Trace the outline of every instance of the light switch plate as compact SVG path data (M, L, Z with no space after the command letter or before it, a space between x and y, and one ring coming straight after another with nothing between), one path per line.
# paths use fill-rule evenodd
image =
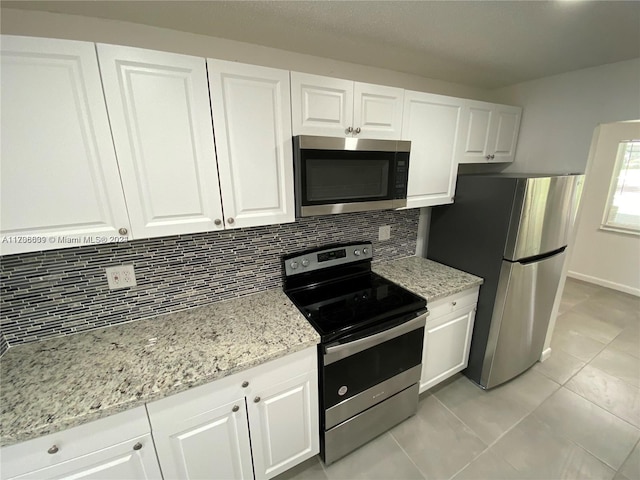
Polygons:
M378 238L380 241L389 240L391 236L391 226L386 225L388 226L383 226L379 227L379 236Z
M122 266L108 267L106 269L106 273L110 290L132 287L137 285L134 268L133 265L120 265Z

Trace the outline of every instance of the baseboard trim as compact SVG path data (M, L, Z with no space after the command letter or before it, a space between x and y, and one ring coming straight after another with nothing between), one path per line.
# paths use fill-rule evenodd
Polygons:
M596 277L591 276L572 271L568 271L567 276L590 283L594 284L626 293L636 296L640 297L640 289L635 288Z
M544 350L543 351L540 357L540 362L544 362L546 360L551 356L551 353L552 351L550 347Z

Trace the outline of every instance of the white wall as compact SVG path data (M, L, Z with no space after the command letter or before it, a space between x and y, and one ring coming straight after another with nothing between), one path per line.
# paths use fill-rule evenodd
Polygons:
M602 124L594 134L592 150L590 155L587 176L583 192L582 206L573 251L569 265L569 276L640 296L640 236L604 230L600 229L618 150L618 146L621 141L640 138L640 122Z
M544 78L494 90L494 101L523 106L523 113L515 160L505 171L538 173L564 173L585 171L591 141L594 130L599 124L640 118L640 58L628 61L615 63Z
M70 39L124 45L260 65L379 84L396 86L408 89L467 98L488 99L490 95L488 90L372 67L291 52L247 43L126 22L51 13L2 8L0 30L4 34Z

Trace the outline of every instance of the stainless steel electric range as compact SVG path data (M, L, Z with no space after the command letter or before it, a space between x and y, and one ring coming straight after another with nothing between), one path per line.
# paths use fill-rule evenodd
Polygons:
M426 300L371 271L372 243L351 243L325 247L283 257L284 291L322 337L318 347L319 363L320 423L321 457L326 464L330 464L415 413L417 409L425 321L427 315Z

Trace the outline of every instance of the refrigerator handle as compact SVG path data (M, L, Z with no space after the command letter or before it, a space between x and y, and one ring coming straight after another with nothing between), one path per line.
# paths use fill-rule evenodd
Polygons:
M517 262L524 265L540 261L552 257L565 251L565 250L568 247L564 246L552 251L518 260Z

